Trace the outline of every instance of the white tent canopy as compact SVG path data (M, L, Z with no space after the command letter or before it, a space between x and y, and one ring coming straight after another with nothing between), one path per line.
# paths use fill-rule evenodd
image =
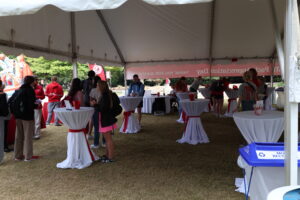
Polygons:
M12 0L1 3L0 12L0 24L1 28L0 35L0 49L9 54L17 54L21 52L34 57L42 55L48 58L71 59L75 52L78 60L82 62L95 62L104 64L144 66L150 63L156 63L160 65L177 62L181 64L187 62L209 62L214 61L219 63L232 58L238 58L250 60L274 58L275 53L275 39L273 25L272 11L269 0L252 1L248 0L231 0L210 2L210 0L129 0L118 0L112 1L108 0L68 1L59 0L45 1L22 1ZM275 11L280 30L282 31L285 11L285 0L275 0ZM175 5L165 5L155 6L150 4L182 4L191 2L195 4ZM71 25L71 15L75 16L73 25ZM64 11L80 11L73 14ZM6 15L20 15L6 17Z
M167 63L200 63L207 62L211 67L216 62L227 62L233 58L250 61L261 59L274 59L277 48L280 64L283 68L283 53L280 42L283 31L284 18L286 13L285 34L285 78L286 82L285 131L287 183L291 185L297 185L297 175L298 107L299 95L295 95L299 90L300 72L297 66L300 59L298 49L299 33L297 0L153 0L113 0L34 0L12 0L8 1L0 0L0 20L0 49L9 54L15 54L24 53L30 56L45 56L49 58L72 59L73 64L77 60L84 62L110 63L126 66L137 64L141 66L156 63L160 65ZM185 4L179 6L170 4Z

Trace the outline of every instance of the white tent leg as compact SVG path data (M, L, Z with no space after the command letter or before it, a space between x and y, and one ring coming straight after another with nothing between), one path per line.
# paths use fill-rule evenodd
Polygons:
M298 185L298 169L297 162L298 140L298 103L290 102L289 92L290 88L289 89L291 75L290 74L290 69L296 68L296 63L294 57L296 56L297 48L297 34L295 23L295 12L298 12L297 5L297 0L287 0L286 14L285 35L285 74L285 121L285 159L286 181L287 185Z
M73 72L73 78L77 78L78 76L78 69L77 60L75 59L72 60Z

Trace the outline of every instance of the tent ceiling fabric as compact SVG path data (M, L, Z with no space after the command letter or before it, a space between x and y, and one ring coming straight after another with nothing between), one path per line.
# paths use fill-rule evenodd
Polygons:
M75 13L75 25L78 60L82 62L95 62L103 64L107 63L122 65L120 57L95 9L101 9L102 14L105 19L115 41L124 57L126 64L138 63L141 67L145 63L154 62L162 64L168 61L209 61L211 47L212 51L212 59L221 61L225 58L245 57L250 58L271 58L275 49L275 38L273 28L273 22L269 0L258 0L254 1L246 0L215 0L214 17L212 21L212 3L208 0L132 0L128 1L124 0L89 0L85 1L75 0L64 1L58 0L46 1L31 1L27 0L21 1L12 0L1 4L0 9L0 16L33 13L29 15L0 17L0 48L14 54L24 51L30 56L36 56L43 55L51 58L55 57L67 59L71 58L71 36L70 13L62 11L74 11L87 10ZM276 13L281 30L283 30L285 0L275 0ZM211 25L214 25L214 31L211 35ZM162 5L164 4L186 4L184 5ZM211 38L213 42L210 47Z
M129 0L83 0L85 1L79 0L34 0L36 1L30 0L13 0L7 1L1 0L0 12L0 16L8 16L17 15L32 14L38 11L47 5L51 5L61 9L61 10L69 12L85 11L89 10L110 9L114 9L122 5ZM210 2L213 0L142 0L150 4L158 5L179 4L201 3L204 2Z

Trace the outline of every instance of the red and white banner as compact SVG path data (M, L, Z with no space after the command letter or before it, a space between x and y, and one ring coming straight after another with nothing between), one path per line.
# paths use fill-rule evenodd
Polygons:
M229 64L215 64L211 66L207 63L189 64L185 64L177 65L179 64L156 65L130 66L126 67L126 79L132 79L134 74L138 74L141 79L168 78L178 78L184 76L186 77L209 76L217 77L222 76L226 77L235 76L242 76L244 72L251 68L255 68L258 72L258 76L266 76L272 74L272 64L267 62L249 63L244 63L244 64L233 62ZM280 68L277 63L274 69L274 75L280 75Z
M96 74L98 76L102 79L100 80L106 81L106 76L105 71L103 66L95 64L88 64L90 70L93 70Z

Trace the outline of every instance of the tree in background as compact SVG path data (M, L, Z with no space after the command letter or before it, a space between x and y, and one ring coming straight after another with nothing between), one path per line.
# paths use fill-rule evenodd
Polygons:
M105 71L110 71L111 73L111 87L124 86L124 68L122 67L106 66L105 68L104 66Z

